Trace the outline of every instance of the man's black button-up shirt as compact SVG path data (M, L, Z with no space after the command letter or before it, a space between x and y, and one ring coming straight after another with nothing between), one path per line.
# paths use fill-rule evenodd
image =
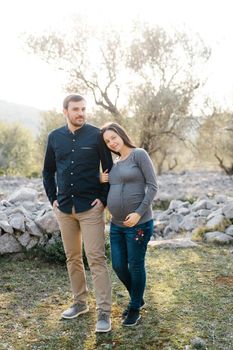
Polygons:
M60 210L66 213L71 213L73 205L76 212L82 212L90 209L92 201L98 197L105 206L109 187L107 184L101 184L99 179L100 167L100 163L102 166L102 170L111 169L112 165L112 159L111 154L100 135L100 130L94 126L89 124L85 124L73 134L69 129L67 125L54 130L49 134L47 147L45 156L43 172L43 181L46 193L52 205L57 198Z

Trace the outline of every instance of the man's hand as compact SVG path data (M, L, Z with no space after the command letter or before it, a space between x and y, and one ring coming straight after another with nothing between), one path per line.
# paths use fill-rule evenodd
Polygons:
M100 199L96 198L91 204L93 206L98 205L103 206L103 205Z
M57 200L56 199L53 203L53 207L54 209L58 207L58 205L59 205Z
M123 223L124 225L128 227L132 227L136 225L140 219L141 217L138 213L134 212L129 214L126 217L124 222Z

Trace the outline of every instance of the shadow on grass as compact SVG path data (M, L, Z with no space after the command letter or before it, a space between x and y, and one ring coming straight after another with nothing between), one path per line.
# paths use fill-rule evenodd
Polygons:
M71 297L66 267L57 265L50 265L37 260L32 260L12 261L8 259L0 259L1 273L0 281L2 286L0 295L1 315L5 321L2 323L3 343L5 349L25 349L29 347L31 349L83 349L87 336L91 331L94 315L91 311L88 315L83 315L82 318L68 322L60 320L60 315L69 304Z
M92 289L90 273L87 274L89 289L89 300L90 312L72 320L60 320L60 314L68 306L71 299L70 288L66 268L61 266L49 265L38 260L10 261L6 259L0 259L1 272L0 276L1 290L0 298L1 314L1 342L0 349L23 350L27 349L36 350L40 349L63 350L105 350L109 349L120 350L183 350L194 337L198 336L205 340L209 350L229 350L233 348L232 324L233 308L232 310L233 291L231 282L232 270L232 255L229 249L222 247L208 247L204 245L194 249L148 249L147 260L147 286L145 296L146 308L141 311L142 317L140 324L135 327L123 327L121 323L121 314L128 302L128 298L122 286L112 272L113 292L112 331L106 334L95 334L94 330L96 319L95 300Z
M223 247L200 245L200 248L190 249L176 249L150 250L149 254L148 285L150 296L150 300L156 304L158 309L159 322L158 326L160 333L162 329L166 328L169 339L168 344L173 349L182 349L189 344L192 339L197 336L205 340L209 350L228 350L233 349L232 324L233 303L228 301L233 299L233 291L232 286L229 282L232 271L232 255L229 247ZM223 272L229 277L227 279L228 283L216 283L220 280L217 276L222 276Z

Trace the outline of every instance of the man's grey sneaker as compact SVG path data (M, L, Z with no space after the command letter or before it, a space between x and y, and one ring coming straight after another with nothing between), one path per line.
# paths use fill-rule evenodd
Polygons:
M129 310L129 305L122 313L122 320L123 320L127 317ZM140 309L143 309L146 305L145 301L144 300L143 298L141 304Z
M66 310L62 313L62 318L67 319L72 319L77 317L82 314L87 313L89 311L89 307L85 304L78 303L74 304L68 309Z
M111 325L110 314L101 310L99 310L98 315L98 320L96 324L96 332L107 332L111 331Z
M141 317L140 314L140 310L136 309L130 309L129 308L128 313L125 319L123 320L122 325L125 326L133 326L137 325L137 324L139 321Z

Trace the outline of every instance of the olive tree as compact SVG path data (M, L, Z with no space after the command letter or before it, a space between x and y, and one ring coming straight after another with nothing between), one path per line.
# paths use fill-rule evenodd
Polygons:
M135 30L136 35L132 42L128 56L128 66L136 73L138 84L133 87L130 99L130 104L138 125L140 146L146 149L149 153L156 161L158 168L158 172L161 173L164 167L165 160L169 169L171 163L177 165L177 160L174 155L174 148L176 144L182 142L186 145L189 139L190 132L197 126L196 121L193 117L190 107L196 91L203 82L200 76L202 66L209 58L210 52L199 37L195 37L190 38L187 34L180 32L169 33L162 28L150 26L145 26L142 28L138 26Z
M51 110L53 111L42 112L41 115L41 120L38 137L37 138L39 154L40 162L41 162L44 156L47 142L48 135L52 130L57 128L60 127L65 124L65 118L62 113L57 112L56 110Z
M206 116L198 131L197 139L196 143L199 157L206 162L210 162L219 166L225 173L229 175L233 175L233 143L232 139L233 135L233 112L228 110L222 110L218 108L214 107L211 113Z
M20 175L29 176L38 171L35 157L36 151L36 146L35 141L32 136L30 131L25 128L19 124L15 124L13 125L0 120L0 173L6 175Z
M123 33L113 29L106 28L99 30L78 19L72 23L71 29L64 32L50 31L41 35L30 35L25 38L27 45L32 52L66 74L66 92L76 92L91 93L97 106L112 116L112 120L123 124L141 147L145 148L156 161L159 173L163 170L165 162L168 168L177 165L177 160L174 154L174 150L177 143L186 143L191 129L196 125L190 109L193 97L201 84L200 72L210 55L210 51L199 37L189 35L183 32L169 32L160 27L143 24L137 24L131 28L131 32Z
M25 38L28 48L44 60L58 69L64 71L67 77L66 88L66 92L91 92L96 104L112 114L115 120L120 123L122 117L120 111L117 106L120 88L118 82L118 77L123 68L123 59L124 51L122 46L120 33L110 29L108 30L98 31L98 30L79 19L73 21L69 32L50 31L41 35L27 35Z

